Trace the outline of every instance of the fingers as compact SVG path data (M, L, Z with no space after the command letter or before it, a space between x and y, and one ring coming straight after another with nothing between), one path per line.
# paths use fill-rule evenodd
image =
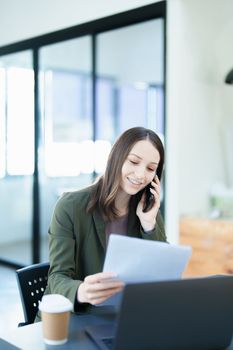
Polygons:
M154 180L154 181L151 182L151 184L152 188L150 189L151 193L155 196L156 202L159 203L160 199L160 182L157 176L156 176Z
M116 288L108 290L93 293L87 293L88 299L90 304L95 305L99 304L105 301L117 293L121 291L122 291L122 287L120 288Z
M91 275L86 277L83 282L78 289L78 293L77 297L79 302L86 302L94 305L102 302L106 300L113 295L121 291L124 287L124 283L116 278L116 274L108 272L104 272Z
M121 288L124 286L124 283L118 280L107 280L102 282L92 283L87 283L86 278L84 281L86 285L86 291L91 292L96 292Z
M151 183L152 186L157 194L160 194L160 182L157 175L156 176L152 182ZM152 193L154 194L153 191Z
M100 272L102 273L93 274L95 275L90 275L85 278L85 281L89 283L96 283L106 280L112 279L117 277L116 274L115 274L111 272Z

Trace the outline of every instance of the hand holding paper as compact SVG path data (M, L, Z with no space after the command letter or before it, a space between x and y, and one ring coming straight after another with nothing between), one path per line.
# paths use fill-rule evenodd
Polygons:
M113 234L111 234L109 240L103 271L115 273L120 281L127 283L135 283L161 281L164 280L180 279L191 254L191 247L174 245L162 242L141 239ZM118 293L114 295L102 304L100 305L119 305L121 298L121 294Z
M146 240L119 235L111 234L110 237L105 260L103 271L106 271L115 273L119 279L127 283L132 282L145 282L166 280L173 279L180 279L191 254L191 247L169 244L162 242Z

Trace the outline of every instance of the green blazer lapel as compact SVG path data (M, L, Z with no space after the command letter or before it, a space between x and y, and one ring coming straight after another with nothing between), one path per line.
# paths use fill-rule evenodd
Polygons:
M98 210L94 210L93 214L94 224L95 222L96 231L102 246L104 249L105 252L106 250L106 242L105 227L105 223L100 214Z

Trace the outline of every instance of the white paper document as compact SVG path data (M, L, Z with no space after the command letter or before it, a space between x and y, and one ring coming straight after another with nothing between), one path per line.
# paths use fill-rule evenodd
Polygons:
M103 271L116 273L119 279L127 283L160 281L165 280L180 279L189 259L191 255L191 246L186 246L176 245L160 242L112 234L110 236L105 259Z

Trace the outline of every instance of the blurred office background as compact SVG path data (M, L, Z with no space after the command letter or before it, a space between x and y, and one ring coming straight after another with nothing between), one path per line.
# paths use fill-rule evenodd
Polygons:
M231 45L233 30L232 14L233 4L232 0L174 0L162 1L130 0L114 1L74 0L26 1L0 0L0 247L0 261L17 266L48 260L47 231L54 204L63 191L78 189L91 183L95 177L103 171L107 155L112 143L121 132L130 127L140 125L151 128L159 133L164 141L166 152L165 176L163 186L163 209L168 239L172 243L192 244L193 255L185 276L233 272L233 120L233 86L224 82L227 74L233 67L233 52Z

